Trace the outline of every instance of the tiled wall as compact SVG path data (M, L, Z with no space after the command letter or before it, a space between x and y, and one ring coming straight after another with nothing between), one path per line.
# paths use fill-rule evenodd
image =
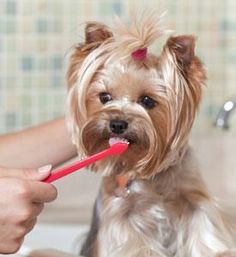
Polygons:
M236 78L236 2L232 0L206 0L202 1L192 0L167 0L163 1L153 0L29 0L0 0L0 133L12 131L60 116L64 113L66 92L64 83L65 71L65 57L68 50L73 44L82 39L83 22L90 19L111 23L113 15L117 14L125 18L128 16L129 10L134 8L141 9L145 6L162 10L167 10L166 25L170 28L175 30L176 34L185 33L190 33L198 36L197 51L207 67L209 80L196 125L196 131L211 131L214 118L222 102L229 97L236 96L236 88L235 84Z

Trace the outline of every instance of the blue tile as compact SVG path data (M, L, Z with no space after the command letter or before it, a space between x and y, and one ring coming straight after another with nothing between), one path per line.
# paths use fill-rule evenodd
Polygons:
M15 127L17 123L17 116L15 112L9 112L7 113L6 114L6 121L5 119L7 129L11 129L15 128Z
M23 57L21 60L21 69L24 71L29 71L33 69L33 65L34 66L32 57Z
M46 33L48 30L48 24L46 20L40 19L36 21L36 31L39 33Z
M122 11L122 7L120 2L115 2L112 4L112 8L115 14L119 16L121 16Z
M221 31L226 32L224 31L228 30L228 23L224 18L219 24L219 29L220 27Z
M236 22L234 21L227 20L224 19L219 23L219 27L221 31L222 32L226 33L234 31L232 32L235 32L236 30Z
M7 0L6 3L6 13L9 15L15 15L17 12L17 4L16 0Z
M61 56L54 56L52 60L52 68L55 70L61 70L63 65L63 60Z
M6 21L0 19L0 33L6 33Z
M61 76L55 75L52 79L52 87L57 88L59 88L63 86L63 80Z

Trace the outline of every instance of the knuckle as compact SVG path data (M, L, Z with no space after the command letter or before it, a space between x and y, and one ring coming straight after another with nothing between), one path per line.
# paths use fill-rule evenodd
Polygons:
M42 203L41 203L37 205L37 211L36 216L37 216L42 212L44 208L44 204Z
M20 210L17 216L17 220L20 224L20 222L24 222L29 220L31 219L33 215L33 210L32 212L31 208L27 207L29 208L26 207L24 208L22 208L21 212Z
M19 238L23 238L26 234L26 227L22 225L23 226L18 226L15 231L15 234L16 238L21 239Z
M26 233L29 233L32 229L33 231L33 229L37 222L37 218L36 218L32 220L27 227L27 229Z
M29 199L31 197L31 193L30 188L27 182L27 181L22 180L18 183L17 188L17 193L20 198L26 200L24 199Z
M23 175L26 179L29 178L30 179L34 177L36 173L36 171L31 169L23 169L22 172L23 170Z

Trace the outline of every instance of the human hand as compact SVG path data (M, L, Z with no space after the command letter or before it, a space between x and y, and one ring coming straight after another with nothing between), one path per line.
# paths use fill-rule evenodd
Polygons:
M0 167L0 254L14 253L18 250L23 242L25 235L32 230L36 222L38 216L41 212L44 206L44 203L53 201L57 195L57 190L53 185L42 182L40 182L50 174L51 166L46 166L38 170L30 169L12 169Z

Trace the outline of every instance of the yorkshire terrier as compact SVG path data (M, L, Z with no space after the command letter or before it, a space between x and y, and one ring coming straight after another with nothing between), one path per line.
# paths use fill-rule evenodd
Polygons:
M166 32L160 28L160 20L155 13L135 18L127 27L117 18L114 30L103 24L95 22L88 22L85 29L85 42L75 46L70 59L68 74L69 95L68 100L68 122L72 137L80 156L90 155L107 148L109 139L114 137L124 139L129 142L128 150L122 155L101 160L90 168L94 171L101 172L103 179L100 191L95 204L92 225L81 254L88 257L235 257L236 253L231 250L232 243L231 228L224 218L218 206L208 192L196 168L192 154L188 144L188 138L200 101L203 87L206 81L206 72L200 60L195 54L195 37L191 35L170 36L164 46L159 56L150 53L148 48Z

